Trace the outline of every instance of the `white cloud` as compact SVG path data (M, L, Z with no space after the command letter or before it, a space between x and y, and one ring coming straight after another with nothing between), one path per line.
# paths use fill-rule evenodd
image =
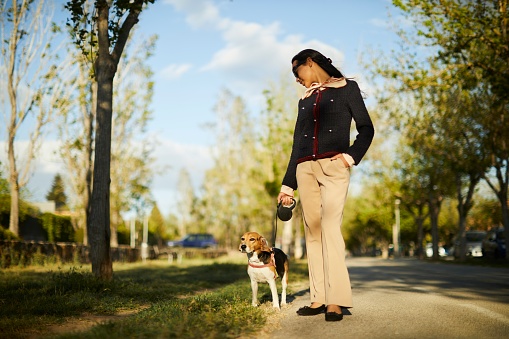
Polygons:
M212 160L210 147L201 145L182 144L170 139L164 139L160 141L158 148L155 151L154 156L158 161L157 166L165 169L164 173L155 179L155 187L162 188L171 188L175 187L177 182L179 173L182 168L186 168L190 173L192 178L196 178L195 184L201 181L204 172L212 166Z
M219 9L215 3L209 0L166 0L165 2L174 6L177 10L185 13L187 22L194 28L218 30L225 45L213 54L211 60L202 67L201 71L218 72L230 88L235 88L237 93L246 98L262 92L268 81L276 79L286 70L290 77L291 59L298 51L307 48L315 48L331 59L337 67L341 68L344 58L343 53L332 46L316 40L305 41L301 35L285 35L278 21L265 25L259 23L233 20L229 18L221 17Z
M212 167L213 162L210 147L201 145L183 144L173 140L167 139L161 139L159 145L155 151L154 156L157 160L156 165L159 168L164 168L163 172L155 177L152 186L151 191L162 213L166 215L169 212L175 212L178 193L177 189L180 171L185 168L189 173L192 183L195 189L195 194L199 195L199 190L203 180L205 172Z
M43 142L39 150L36 154L36 158L32 161L31 168L28 178L28 182L27 186L31 194L31 200L36 201L44 201L47 193L51 187L54 177L58 173L64 174L63 162L57 154L60 145L60 141L48 141ZM28 145L28 141L19 141L15 143L15 151L18 159L17 166L20 171L25 168ZM5 179L8 175L7 148L5 142L0 141L0 161L2 164L2 174Z
M199 28L210 24L215 25L220 24L219 11L215 5L209 0L166 0L163 2L173 5L178 11L182 11L188 13L186 20L193 28Z
M291 58L299 51L305 48L315 48L334 60L337 64L343 60L343 53L329 45L313 40L304 42L301 36L293 35L282 36L282 31L279 23L275 22L265 26L257 23L228 20L221 28L221 34L226 45L214 54L211 61L201 69L206 70L216 70L225 74L233 80L247 78L251 81L262 81L279 76L280 72L286 69L289 71L291 67Z
M161 72L162 77L169 80L177 79L178 78L188 71L192 66L191 64L173 64L166 66Z
M48 174L49 173L55 173L62 169L62 162L57 153L60 146L60 141L44 141L36 154L36 158L32 163L32 168L39 172ZM19 171L23 170L27 160L27 153L29 142L27 141L17 141L15 144L15 152ZM6 142L0 141L0 161L3 165L3 169L7 174L7 168L8 164L7 159L7 147Z

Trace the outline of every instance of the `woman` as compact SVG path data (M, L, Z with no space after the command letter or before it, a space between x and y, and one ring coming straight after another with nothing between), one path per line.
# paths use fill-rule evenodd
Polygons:
M343 318L341 307L347 308L352 307L352 296L349 276L345 261L345 244L341 232L343 211L350 179L350 166L358 165L370 146L374 133L373 124L367 111L357 83L344 77L341 72L332 65L332 61L313 49L305 49L292 58L292 70L298 82L307 88L298 105L298 114L294 132L292 152L277 200L285 205L290 205L297 187L302 204L309 272L311 305L300 308L297 313L302 316L316 315L325 312L325 321L339 321ZM354 142L350 146L350 127L353 118L358 133Z

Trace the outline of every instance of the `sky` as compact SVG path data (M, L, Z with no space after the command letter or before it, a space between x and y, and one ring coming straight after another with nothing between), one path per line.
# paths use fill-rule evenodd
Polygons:
M388 51L396 45L397 37L389 27L389 12L399 17L389 0L324 0L312 1L280 0L158 0L141 13L135 36L142 39L157 34L158 38L154 55L147 62L153 70L155 85L152 105L153 119L149 125L149 132L158 142L155 152L158 166L166 168L163 173L154 178L152 192L159 208L164 213L174 212L177 195L176 190L179 173L183 167L189 172L197 192L201 185L205 171L212 166L211 149L215 140L204 126L215 121L214 107L222 90L227 89L245 100L249 113L256 114L264 108L262 91L268 87L270 82L278 82L281 76L293 77L291 71L291 58L301 50L307 48L317 49L329 58L347 77L354 77L369 98L370 86L366 80L366 70L359 64L359 58L373 49ZM35 165L35 170L29 185L33 201L42 201L49 190L54 176L63 167L53 152L58 146L58 140L46 140ZM54 0L58 8L65 2ZM0 138L5 140L4 131L0 131ZM66 15L61 11L58 15Z

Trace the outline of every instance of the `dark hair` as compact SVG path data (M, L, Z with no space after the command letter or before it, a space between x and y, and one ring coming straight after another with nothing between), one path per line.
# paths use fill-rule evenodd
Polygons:
M295 74L296 68L306 62L309 57L316 63L327 73L331 76L338 78L342 78L343 74L333 65L331 59L325 57L324 55L317 51L312 49L305 49L300 52L292 58L292 65L296 60L297 62L296 66L293 69Z

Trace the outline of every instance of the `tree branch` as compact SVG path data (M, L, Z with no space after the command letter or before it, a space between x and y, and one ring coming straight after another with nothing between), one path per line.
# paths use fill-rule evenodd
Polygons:
M118 64L124 48L126 44L129 37L129 34L132 28L138 21L138 17L141 12L144 1L140 0L136 0L134 4L132 4L133 7L129 11L129 13L121 28L120 28L117 41L116 41L114 49L111 55L115 63Z

